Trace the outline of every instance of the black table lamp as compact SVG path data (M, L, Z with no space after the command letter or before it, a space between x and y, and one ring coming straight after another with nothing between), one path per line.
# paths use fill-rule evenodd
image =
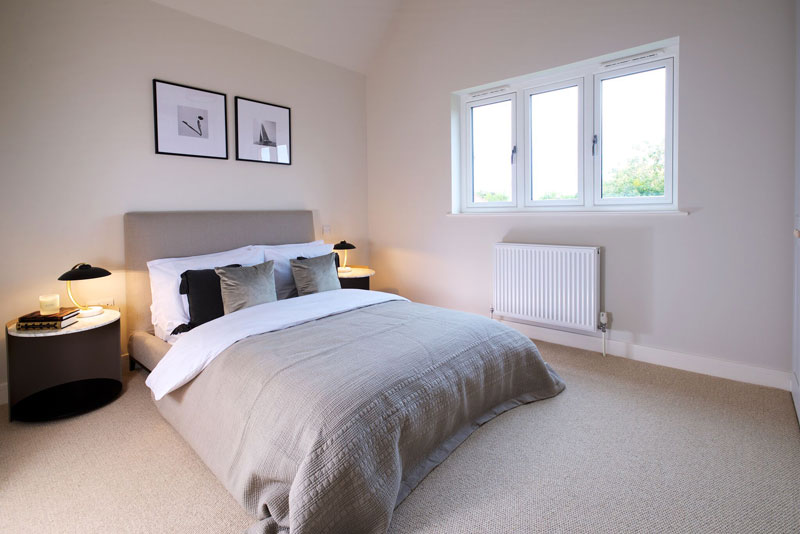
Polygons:
M344 256L342 264L338 269L339 272L349 272L353 269L347 266L347 251L357 248L352 244L348 243L344 240L334 245L333 249L339 251L344 250Z
M71 288L71 281L84 280L109 276L111 273L105 269L98 267L94 267L86 263L78 263L68 271L61 275L58 280L67 281L67 289L68 295L73 304L80 309L79 317L89 317L99 315L104 312L102 306L84 306L78 303L74 297Z

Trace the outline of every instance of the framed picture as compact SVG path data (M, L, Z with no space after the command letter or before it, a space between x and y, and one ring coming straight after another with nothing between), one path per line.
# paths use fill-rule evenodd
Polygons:
M236 96L235 101L236 159L238 160L291 165L291 147L290 108L244 98Z
M155 153L164 154L223 159L228 159L227 128L227 111L225 94L154 79L153 84L155 127Z

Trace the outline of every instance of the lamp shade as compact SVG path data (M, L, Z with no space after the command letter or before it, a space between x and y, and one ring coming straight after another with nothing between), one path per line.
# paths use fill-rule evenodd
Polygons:
M343 240L333 246L334 251L335 250L347 250L356 249L355 245L349 243Z
M72 281L92 279L112 275L109 271L100 267L94 267L85 263L79 263L71 269L60 276L57 280L64 281Z

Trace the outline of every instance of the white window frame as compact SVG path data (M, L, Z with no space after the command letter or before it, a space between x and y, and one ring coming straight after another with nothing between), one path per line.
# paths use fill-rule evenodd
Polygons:
M673 174L673 81L673 58L667 58L662 60L654 61L615 70L594 76L594 111L595 133L597 137L597 152L594 158L594 202L596 206L665 205L671 207L674 203L673 180L669 179ZM618 197L602 198L602 148L603 144L602 127L602 81L655 70L666 68L665 116L665 188L663 197Z
M453 180L452 213L554 212L561 211L616 212L678 212L677 134L678 128L678 37L532 74L453 93L452 121L454 138L458 133L460 139L452 142L453 156L452 160ZM602 80L650 70L666 67L665 196L661 197L601 198L602 118ZM581 106L579 110L579 134L582 144L579 148L579 199L532 201L530 134L530 96L576 85L579 90ZM473 203L471 108L511 99L513 112L512 142L517 148L512 170L515 179L510 202ZM596 155L592 155L593 135L597 135Z
M519 178L518 167L519 152L515 152L512 164L512 196L509 202L474 202L474 190L472 144L472 112L473 108L507 101L511 102L512 125L511 138L512 146L518 146L517 139L517 94L513 92L506 92L496 96L472 100L464 103L463 113L465 129L463 137L463 153L465 157L463 163L465 182L461 189L463 193L462 206L474 209L504 210L517 207L518 203L518 186ZM513 157L510 152L509 157Z
M585 187L583 183L585 174L584 170L585 160L584 147L586 141L584 131L584 125L585 121L584 82L583 78L576 78L568 80L542 85L528 89L524 91L525 106L524 115L524 135L525 143L523 151L525 164L525 170L523 178L524 202L525 207L546 207L581 206L585 205L584 194ZM532 174L531 130L532 126L531 117L531 96L546 93L576 86L578 90L578 138L576 139L578 155L578 199L544 200L532 200L533 179Z

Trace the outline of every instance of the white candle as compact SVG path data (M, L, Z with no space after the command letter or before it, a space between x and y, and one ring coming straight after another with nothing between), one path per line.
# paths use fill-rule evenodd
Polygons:
M40 315L48 315L57 314L60 310L60 305L59 294L39 295Z

